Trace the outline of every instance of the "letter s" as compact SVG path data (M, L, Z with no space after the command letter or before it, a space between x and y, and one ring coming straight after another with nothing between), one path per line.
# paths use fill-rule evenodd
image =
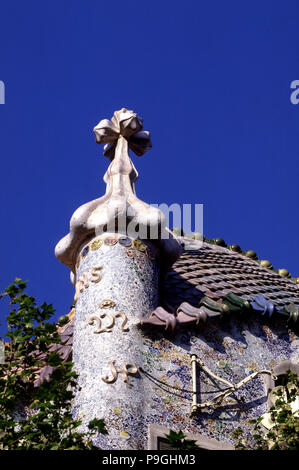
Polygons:
M290 96L290 99L291 103L295 105L299 103L299 80L294 80L293 82L292 80L290 87L291 89L295 89L296 90L292 92Z

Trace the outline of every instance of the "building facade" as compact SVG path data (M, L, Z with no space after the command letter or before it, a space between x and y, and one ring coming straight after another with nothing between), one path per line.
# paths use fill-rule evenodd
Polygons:
M237 245L226 245L222 239L207 240L200 234L185 234L167 228L162 212L137 198L135 188L138 174L129 155L129 149L140 156L151 148L150 134L143 130L142 120L132 111L124 109L115 112L111 121L104 119L94 129L97 142L104 145L104 155L111 161L104 178L107 188L105 195L80 207L71 218L69 234L58 243L55 252L58 259L70 268L75 292L75 306L59 330L64 343L63 354L67 359L72 357L79 376L78 388L73 404L73 414L83 422L82 429L94 418L105 418L109 435L97 435L95 444L104 449L161 449L166 447L165 434L171 430L184 430L202 449L234 449L233 431L241 426L246 443L252 443L251 418L264 415L265 430L269 425L266 414L271 404L269 400L270 393L277 384L277 378L289 369L299 373L299 340L296 332L299 309L298 282L284 269L276 271L268 260L259 260L253 250L244 251Z

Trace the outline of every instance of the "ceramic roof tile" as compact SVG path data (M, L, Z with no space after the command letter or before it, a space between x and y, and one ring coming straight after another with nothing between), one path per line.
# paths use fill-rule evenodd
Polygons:
M193 247L197 245L198 249L185 249L179 259L173 266L167 277L167 281L162 286L162 298L173 304L179 304L181 296L176 300L175 292L179 290L180 285L185 288L185 293L193 286L204 295L220 300L229 292L233 292L242 297L252 301L258 295L264 295L267 299L275 301L278 305L294 303L299 306L299 289L295 282L278 274L274 271L261 266L259 262L225 248L203 242L192 241ZM193 297L196 303L198 297L193 292L189 299ZM181 237L181 242L186 243L186 239ZM175 278L175 290L173 283Z

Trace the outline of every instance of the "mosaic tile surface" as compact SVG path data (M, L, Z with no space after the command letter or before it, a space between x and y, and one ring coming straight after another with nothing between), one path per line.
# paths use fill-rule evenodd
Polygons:
M299 363L299 350L297 337L293 333L289 334L282 320L278 319L266 325L257 315L242 321L234 320L225 322L218 319L201 331L186 329L173 336L166 337L160 333L151 333L144 340L144 372L142 376L146 384L147 393L146 422L160 424L169 428L203 435L224 442L235 444L231 434L238 427L243 427L245 439L252 442L252 426L248 423L251 418L259 416L266 411L267 402L265 384L262 376L255 378L228 398L223 406L203 409L196 417L190 418L192 399L191 365L190 354L195 353L213 373L233 383L237 383L252 373L262 369L271 369L282 361L291 358L294 362ZM210 378L198 365L197 372L198 402L205 402L226 386Z
M200 249L190 250L187 245L183 254L168 273L161 287L161 296L158 303L158 269L153 251L140 249L128 240L103 242L91 240L88 249L83 245L78 266L77 278L88 272L87 288L82 284L76 307L75 319L61 329L64 344L62 350L68 359L73 348L73 358L80 376L81 391L74 402L74 413L85 422L95 417L105 418L109 432L109 437L98 436L95 441L98 446L107 449L138 449L147 448L148 424L156 423L169 428L202 435L224 442L233 444L232 431L241 426L248 444L252 441L252 427L248 420L265 413L267 399L263 376L255 378L227 399L223 406L206 408L195 417L190 417L192 398L191 364L190 355L195 353L213 373L235 384L259 369L271 369L287 358L299 364L299 338L287 329L285 319L278 316L267 318L258 313L242 316L232 315L227 318L212 318L204 326L180 327L173 332L161 330L142 329L136 326L140 317L147 318L161 301L174 306L187 301L194 305L205 295L220 301L229 291L249 300L261 294L278 306L292 303L299 305L298 286L292 281L262 267L255 261L221 247L204 244ZM213 380L197 366L198 403L212 398L224 385ZM102 326L109 330L99 334L94 333L97 324L89 324L90 316L106 313L113 315L119 311L124 312L128 318L129 332L124 332L120 329L122 318L115 318L114 328L106 328L112 318L102 317ZM114 366L120 370L122 364L132 364L138 367L138 374L128 377L130 385L124 382L124 374L119 373L115 382L106 384L100 377L112 377L109 361L115 361ZM106 308L104 302L100 307L100 303L111 299L116 305Z
M81 256L76 279L78 283L83 278L77 301L74 325L73 358L79 377L78 389L73 405L74 414L85 423L82 430L90 420L96 417L105 417L110 427L109 437L99 436L96 443L103 448L121 448L126 449L142 447L142 435L138 431L142 421L144 382L139 374L126 376L125 371L131 372L135 365L142 361L142 339L136 325L140 316L146 316L156 307L158 300L158 269L154 260L148 257L146 251L134 250L134 256L127 256L126 247L111 237L96 250L89 250L86 254L86 247L82 247ZM140 424L135 430L130 423L137 418ZM122 327L124 315L127 320L126 325ZM90 321L95 316L98 320ZM116 373L116 381L112 378ZM101 333L94 333L100 329ZM116 369L111 368L111 363Z

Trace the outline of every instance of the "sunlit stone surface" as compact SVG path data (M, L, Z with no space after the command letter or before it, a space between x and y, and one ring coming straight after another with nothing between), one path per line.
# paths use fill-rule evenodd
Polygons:
M82 389L77 391L73 407L75 415L86 424L94 418L105 418L109 432L109 437L99 435L95 443L104 449L134 449L143 448L145 432L143 418L145 406L144 399L144 382L138 372L135 376L128 375L129 384L124 381L125 375L119 372L114 383L105 383L101 378L107 376L109 380L113 378L109 362L114 361L117 370L127 365L129 371L135 370L131 366L139 367L143 365L141 332L136 327L139 318L148 315L157 305L158 269L153 250L148 247L143 253L134 246L126 247L117 242L113 245L102 244L96 251L83 245L77 275L77 281L81 276L88 280L80 293L76 305L73 353L76 370L79 375L79 385ZM95 333L100 324L96 321L89 325L90 318L94 316L100 318L102 330L114 322L114 326L100 333ZM107 300L113 301L115 306L106 309ZM111 234L103 237L113 239L119 236ZM122 316L114 317L118 312L122 312ZM128 322L123 324L126 315ZM92 240L87 244L92 247ZM99 317L105 313L104 319ZM141 249L146 247L142 244Z

